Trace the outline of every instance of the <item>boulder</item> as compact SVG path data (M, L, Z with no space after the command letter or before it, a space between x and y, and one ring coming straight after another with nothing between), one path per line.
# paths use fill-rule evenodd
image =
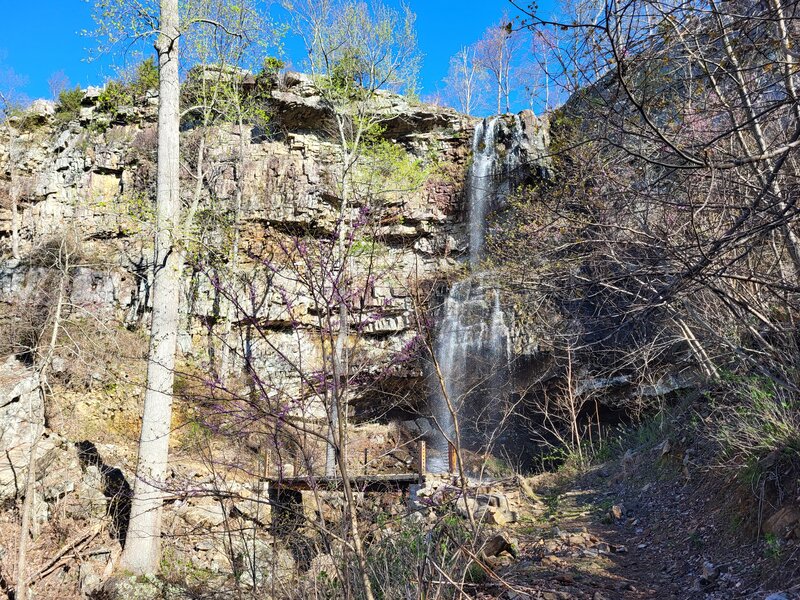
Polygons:
M0 366L0 500L18 495L24 486L24 479L33 444L39 437L44 428L44 404L38 374L12 356L7 358ZM36 454L41 456L41 447Z
M103 88L96 86L88 86L85 92L82 100L82 104L86 106L92 106L96 104L99 100L100 96L103 92Z
M792 505L785 505L772 515L764 522L763 527L764 532L771 534L779 538L783 538L800 537L796 535L800 532L800 509Z
M308 574L315 581L316 581L323 577L329 581L337 581L339 572L333 558L330 554L320 554L312 559Z
M113 578L104 583L102 591L103 593L102 597L107 597L113 600L163 600L162 583L153 575L138 576L130 575L126 575Z
M101 518L107 513L108 503L104 491L105 487L102 474L97 466L91 464L86 469L83 477L75 488L75 493L70 496L70 500L66 505L65 510L71 513L76 517L84 517Z
M501 493L495 492L486 494L477 494L475 497L459 498L456 503L456 510L459 515L467 519L470 514L479 521L484 522L490 525L502 526L518 521L518 515L516 511L511 510L511 505L507 496Z
M456 509L459 515L465 518L468 518L470 514L474 514L479 505L474 498L466 498L462 497L457 500L456 505Z
M45 120L51 118L55 113L55 102L44 99L38 99L33 101L26 111L29 115Z
M192 499L189 503L178 510L178 514L186 523L195 528L214 528L223 524L227 516L219 501L212 497L208 496L201 497Z
M483 517L481 520L491 525L502 526L506 525L514 521L512 514L496 507L487 507L483 513Z
M497 556L504 552L509 553L512 557L517 557L517 551L515 543L504 533L498 533L487 540L480 552L486 557L490 557Z
M88 562L82 562L79 566L78 572L79 588L84 597L90 598L102 588L102 581L96 563Z
M421 136L437 129L451 128L455 131L464 130L468 125L469 120L458 114L455 110L411 101L403 96L378 89L369 107L377 115L381 116L386 135L393 138ZM291 130L296 129L304 130L321 128L331 121L332 115L311 78L301 73L289 72L283 76L283 87L272 92L272 97L278 119L283 126Z
M284 88L272 91L272 98L277 118L283 126L289 129L313 129L322 127L328 123L331 117L330 112L314 85L310 77L300 73L287 73L284 77Z
M259 538L254 538L251 534L242 536L234 541L234 559L244 566L240 581L244 587L260 587L272 584L278 585L287 583L294 575L296 567L292 554L287 550L278 546L275 542Z
M240 493L240 497L234 500L233 505L236 513L242 517L257 524L269 523L271 516L271 507L265 494L258 494L245 489Z

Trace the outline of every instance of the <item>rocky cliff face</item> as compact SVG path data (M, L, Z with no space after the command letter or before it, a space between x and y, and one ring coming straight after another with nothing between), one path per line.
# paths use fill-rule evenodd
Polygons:
M0 299L7 307L41 306L43 289L52 289L59 269L56 248L67 239L74 254L69 273L68 301L85 319L99 319L116 327L137 328L147 316L152 255L152 202L155 168L155 103L104 111L98 103L99 90L89 89L77 119L60 124L49 104L39 102L25 118L13 119L0 140L0 197L0 247L5 258L0 269ZM299 74L287 74L283 85L273 92L271 132L248 127L244 137L244 161L236 161L239 135L234 126L218 125L206 138L204 176L194 221L187 225L186 278L182 307L181 347L185 354L198 360L208 356L210 326L221 332L221 286L209 273L218 267L209 257L221 255L230 238L233 218L241 232L237 271L261 297L248 311L238 311L238 321L258 319L264 337L253 344L253 355L274 372L293 371L280 363L304 360L308 371L318 368L322 353L315 301L297 278L298 240L309 245L329 241L337 228L340 202L337 191L339 149L329 132L329 116L309 79ZM375 315L362 324L361 358L382 369L411 342L415 317L412 296L426 284L444 276L467 250L463 185L474 121L450 110L419 104L389 94L379 96L374 109L385 116L383 137L424 175L410 189L384 194L378 215L355 243L367 251L355 252L353 277L363 286L362 307ZM184 190L188 211L194 202L198 130L183 131ZM392 374L407 383L418 379L420 370L411 363ZM235 207L237 182L241 182L241 206Z
M21 492L27 467L27 460L32 446L44 429L44 409L38 374L27 369L14 358L9 356L0 367L0 447L3 451L3 455L0 459L0 501L16 496Z
M0 370L5 399L0 404L0 423L18 424L0 433L0 500L18 499L32 457L42 493L35 496L34 520L46 541L57 526L81 529L107 516L112 542L94 551L72 580L84 594L92 593L112 566L124 536L130 475L135 465L134 443L144 385L147 322L150 304L156 140L154 97L143 105L102 109L97 89L89 89L71 122L57 116L52 105L41 101L0 130L0 316L6 324L0 337L0 356L13 354L31 362L37 342L53 328L53 307L63 293L62 334L50 367L46 397L33 369L12 358ZM206 402L213 418L215 373L224 342L234 340L230 387L248 390L255 378L266 400L301 397L331 348L324 331L337 323L326 317L337 309L329 262L343 212L338 183L340 149L330 132L330 116L309 79L291 73L272 94L270 131L248 126L242 137L234 125L222 124L205 133L204 179L197 185L199 130L187 127L182 133L184 202L193 219L181 231L185 260L180 329L181 369L177 385L170 488L178 499L166 509L166 528L176 537L175 560L223 578L229 574L228 555L246 554L292 571L295 559L264 531L270 514L256 473L290 475L311 469L304 461L321 459L312 432L300 450L278 432L267 443L257 426L206 447L203 427L214 426L193 413ZM427 396L418 344L418 318L430 315L437 282L457 277L469 254L468 212L465 184L477 121L445 109L419 104L388 94L379 96L373 110L385 116L376 149L378 175L392 182L369 207L355 191L347 218L355 224L348 267L353 306L350 364L356 373L352 405L358 415L385 415L393 408L426 410ZM396 424L354 425L349 440L354 468L380 472L409 471L416 440ZM223 534L230 521L252 532L254 549L228 548ZM296 404L286 411L320 424L320 406ZM369 197L374 181L375 167L355 174L356 185ZM243 383L237 356L251 361L257 374ZM223 413L235 430L240 414ZM228 507L219 501L230 496L240 499Z

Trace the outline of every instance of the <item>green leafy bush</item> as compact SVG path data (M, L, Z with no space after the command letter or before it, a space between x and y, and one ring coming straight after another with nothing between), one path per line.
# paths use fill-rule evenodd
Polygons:
M114 114L120 106L127 105L132 103L132 97L127 87L119 81L112 80L108 82L98 98L98 103L100 110Z
M79 117L81 103L85 94L78 85L77 87L60 92L58 101L55 112L56 120L60 123L64 124Z
M285 62L275 57L269 56L264 59L261 73L266 75L273 76L277 75L279 71L285 67Z
M158 68L153 58L148 58L137 65L132 80L127 84L119 80L111 80L106 85L98 100L99 107L103 112L115 113L119 107L143 102L148 92L158 88L159 80Z
M140 63L136 69L135 77L131 85L131 92L135 99L143 98L149 91L158 89L159 83L159 70L153 58L148 58Z

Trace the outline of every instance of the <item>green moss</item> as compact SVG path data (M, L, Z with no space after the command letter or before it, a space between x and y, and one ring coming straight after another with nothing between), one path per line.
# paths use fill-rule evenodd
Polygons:
M431 174L431 169L428 161L409 152L402 145L383 137L383 128L375 127L363 144L353 179L353 185L357 194L363 198L373 200L387 200L419 190L425 183Z

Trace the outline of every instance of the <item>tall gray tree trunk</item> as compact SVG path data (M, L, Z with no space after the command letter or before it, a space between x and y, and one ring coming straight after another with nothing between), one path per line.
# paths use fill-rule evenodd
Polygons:
M159 567L161 522L164 482L168 457L177 334L181 260L175 241L179 226L179 92L178 43L179 31L178 0L160 0L160 29L156 44L159 60L159 110L156 226L153 305L147 377L147 385L129 527L121 564L122 568L137 575L157 573Z
M241 232L240 216L244 189L244 178L243 173L245 158L245 131L241 104L237 103L237 119L239 139L238 154L235 167L236 175L236 186L234 208L233 236L229 265L229 269L232 286L236 286ZM224 329L222 337L222 343L219 375L222 381L227 381L227 376L230 370L231 350L237 342L233 331L232 322L236 314L234 306L230 299L223 296L223 300L225 304L224 313ZM239 91L237 86L237 96Z
M17 183L14 179L13 170L12 171L11 196L11 226L12 248L12 258L19 260L20 258L20 237L19 232L20 228L19 209L19 188Z

